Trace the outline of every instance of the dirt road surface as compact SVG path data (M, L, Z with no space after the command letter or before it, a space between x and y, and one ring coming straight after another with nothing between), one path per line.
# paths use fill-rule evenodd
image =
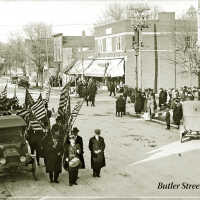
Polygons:
M110 197L117 199L125 198L146 199L159 199L163 197L180 199L184 198L189 200L189 197L200 197L200 187L197 189L183 189L182 183L195 184L200 184L200 168L199 166L200 140L192 140L181 144L179 141L179 134L178 130L173 129L169 131L162 125L127 116L121 117L115 117L115 99L104 94L97 96L96 106L94 107L83 105L75 125L80 129L79 135L83 136L85 156L86 169L79 171L79 175L78 186L68 187L68 176L67 172L63 171L59 178L60 184L50 184L44 166L38 167L39 177L39 181L34 181L31 174L22 172L16 175L9 177L1 177L0 182L0 195L9 199L35 199L39 200L54 199L96 199L104 197L106 199ZM88 142L90 137L92 137L96 128L100 128L106 143L106 148L105 152L106 158L106 167L102 169L101 178L93 178L90 166L90 153L88 149ZM158 184L162 182L165 184L181 184L177 189L158 189ZM50 101L50 108L59 100L56 97ZM72 102L76 102L75 98Z

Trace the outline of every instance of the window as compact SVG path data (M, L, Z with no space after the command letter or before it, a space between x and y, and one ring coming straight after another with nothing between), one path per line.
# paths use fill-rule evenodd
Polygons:
M117 37L116 40L116 51L118 51L122 50L122 38L121 37Z
M99 53L103 52L103 42L101 38L99 41L98 39L98 45L97 43L98 47L98 51Z
M106 51L108 52L112 52L112 38L106 38Z

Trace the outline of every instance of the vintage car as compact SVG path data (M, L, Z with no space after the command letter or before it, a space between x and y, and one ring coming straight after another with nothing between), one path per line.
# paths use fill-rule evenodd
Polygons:
M183 139L186 138L192 139L190 138L199 139L200 137L200 101L184 101L182 105L183 107L183 123L180 128L180 141L181 143L185 140Z
M35 155L31 155L28 150L29 148L27 143L25 139L25 130L26 124L24 120L19 116L15 115L9 115L5 116L0 116L0 175L17 172L19 170L23 170L32 172L33 176L34 179L37 180L37 176L36 174L37 170L36 165L36 160Z

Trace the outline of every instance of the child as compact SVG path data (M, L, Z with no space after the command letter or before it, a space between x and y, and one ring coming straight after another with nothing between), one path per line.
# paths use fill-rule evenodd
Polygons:
M170 115L169 108L167 108L166 111L166 119L165 117L167 128L165 129L170 129Z

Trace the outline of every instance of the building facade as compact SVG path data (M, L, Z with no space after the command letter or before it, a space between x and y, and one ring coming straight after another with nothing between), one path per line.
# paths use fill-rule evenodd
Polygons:
M140 35L141 47L139 52L137 68L137 75L136 72L136 53L133 47L133 44L136 38L133 28L134 23L130 19L95 27L95 52L96 50L95 58L105 58L110 57L114 58L119 57L123 57L125 61L125 84L131 87L136 87L136 75L138 78L138 86L141 88L154 88L155 72L155 62L157 58L158 69L157 86L159 88L170 88L179 87L191 84L195 86L197 85L197 79L194 75L190 81L188 73L183 73L183 67L176 62L176 40L184 35L184 31L189 31L197 35L197 24L181 20L175 20L175 13L171 12L163 12L158 14L158 20L151 20L147 22L148 26L149 27L142 30ZM185 26L186 24L188 29L188 24L190 24L189 30L185 30ZM155 45L155 39L157 44L157 49ZM157 52L157 57L156 56L155 52Z
M56 67L57 65L58 72L60 72L62 74L67 70L71 68L75 63L78 60L84 59L84 56L88 57L87 56L87 51L92 51L93 52L95 46L94 37L95 36L86 36L83 31L83 33L82 36L63 36L63 34L58 34L54 35L54 60Z

